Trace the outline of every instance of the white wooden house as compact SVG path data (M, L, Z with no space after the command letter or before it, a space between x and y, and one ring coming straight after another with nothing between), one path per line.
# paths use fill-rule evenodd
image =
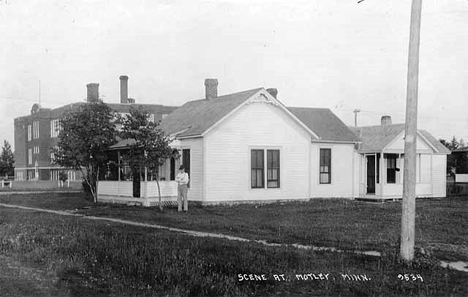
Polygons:
M400 156L403 152L400 139L404 135L399 131L387 136L385 128L381 132L386 135L378 147L373 147L373 132L379 134L378 129L363 127L353 131L328 109L286 107L276 98L277 90L260 88L217 97L217 80L208 79L205 83L207 98L188 102L162 120L161 128L174 138L173 147L181 152L182 157L177 160L168 160L160 172L164 201L175 201L177 193L174 178L176 168L182 163L188 168L190 179L189 201L195 201L203 204L222 203L262 202L280 200L306 200L311 198L332 197L377 199L401 196L401 174L397 175L395 183L388 182L392 173L383 172L390 166L369 165L373 156L383 164L395 155ZM445 175L445 161L446 153L427 132L421 131L418 146L420 157L420 183L418 193L425 196L445 196L445 181L440 178ZM98 185L98 200L103 201L120 202L139 201L144 205L155 205L157 200L157 189L152 181L142 183L142 198L132 198L131 190L121 191L124 182L100 181ZM125 147L123 142L113 147ZM382 188L379 177L383 178ZM387 125L387 129L396 125ZM428 176L425 170L431 170ZM372 131L367 138L367 131ZM397 165L402 164L398 158Z
M367 199L384 199L401 198L403 190L404 152L404 143L405 129L404 124L392 124L390 116L383 116L380 125L363 127L349 127L362 139L355 152L358 157L358 185L356 197ZM420 129L417 133L416 188L416 197L446 197L446 160L450 151L429 133Z

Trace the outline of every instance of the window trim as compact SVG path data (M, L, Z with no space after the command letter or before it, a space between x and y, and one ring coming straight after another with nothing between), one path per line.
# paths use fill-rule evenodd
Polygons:
M28 141L31 141L32 139L32 125L28 125L27 128L27 137Z
M38 139L40 135L39 132L39 121L33 121L33 139Z
M319 147L319 151L318 154L319 158L318 167L318 181L319 185L331 185L332 183L332 147ZM322 150L329 150L330 152L330 159L329 168L328 172L322 172L322 165L321 161L322 159L321 154ZM328 174L329 178L329 181L327 182L322 182L321 177L322 174Z
M264 189L265 187L265 151L266 150L257 148L255 149L250 149L250 188L253 189ZM256 167L254 168L252 163L252 159L254 151L257 152L261 152L262 165L261 169L260 167ZM254 169L255 171L255 178L257 182L255 183L258 185L257 174L258 171L261 171L261 184L260 186L253 186L252 181L253 183L254 174L253 176ZM256 155L256 158L258 158L258 155Z
M249 146L247 154L248 154L248 163L247 161L248 169L248 190L253 190L255 191L263 189L264 190L280 190L282 187L281 182L282 178L283 158L281 157L282 153L282 147L276 146ZM251 162L252 154L251 156L253 150L258 150L263 151L263 175L262 173L263 181L263 187L252 187L252 160ZM267 159L268 151L278 151L279 156L278 165L278 187L268 187L268 161Z
M281 183L281 179L280 175L281 171L281 157L280 150L278 149L266 149L267 154L266 155L266 184L267 188L280 188ZM272 168L270 169L269 162L269 152L278 152L278 159L277 161L278 165L276 168ZM268 176L269 170L274 170L278 170L277 175L277 179L268 179ZM268 185L270 181L273 182L277 181L277 186L270 186Z
M28 148L28 165L32 165L33 163L33 150L32 148Z
M387 155L385 159L388 160L385 162L386 168L386 183L389 184L397 184L397 169L396 171L398 160L398 155L388 154ZM389 181L389 177L391 176L393 177L393 181ZM391 159L392 160L394 160L394 164L390 164ZM395 165L392 167L390 167L390 165ZM391 158L390 157L389 159L390 155L392 155Z

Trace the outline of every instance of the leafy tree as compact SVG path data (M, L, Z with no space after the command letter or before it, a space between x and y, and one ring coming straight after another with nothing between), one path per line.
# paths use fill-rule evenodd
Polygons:
M51 149L55 157L53 162L67 168L81 171L83 178L83 185L86 192L92 196L94 202L97 202L97 181L100 169L104 168L108 158L106 151L108 147L116 142L116 132L114 120L115 116L111 109L104 103L100 99L83 105L75 112L67 114L60 122L61 131L59 135L57 148Z
M449 147L449 143L444 139L439 139L439 142L443 144L446 148L451 149Z
M166 159L177 156L175 156L172 149L169 144L171 141L158 126L160 122L155 122L149 121L149 115L147 111L140 107L138 109L131 107L129 116L118 119L122 125L122 129L120 136L124 139L129 139L134 140L132 144L128 145L127 150L123 152L122 158L128 163L132 170L134 183L134 187L139 185L140 177L144 172L144 167L155 177L158 186L159 208L162 209L161 197L159 181L159 167L163 165Z
M8 141L4 140L4 143L0 157L0 176L9 176L14 175L14 157L13 153L11 149L11 146Z
M450 142L450 150L452 151L457 149L461 146L460 145L455 136L453 136L452 140Z
M466 146L465 142L461 137L459 141L454 135L450 141L448 141L444 139L439 139L440 142L446 147L450 150L453 151L457 149L462 148Z
M465 141L464 140L460 138L459 144L459 148L463 148L466 147Z

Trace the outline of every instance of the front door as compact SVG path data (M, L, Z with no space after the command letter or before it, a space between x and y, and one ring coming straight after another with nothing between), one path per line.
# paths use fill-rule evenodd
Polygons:
M367 194L375 194L375 156L367 156Z
M190 149L183 149L182 152L182 164L183 164L185 168L185 172L188 173L189 177L189 181L188 186L190 189L190 182L191 178L190 171Z

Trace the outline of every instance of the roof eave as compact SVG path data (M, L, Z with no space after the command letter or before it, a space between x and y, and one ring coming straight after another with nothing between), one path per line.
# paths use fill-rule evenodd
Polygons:
M312 143L329 143L346 144L358 144L363 143L360 141L356 141L358 140L353 141L349 140L350 141L341 141L335 140L317 139L312 139Z

